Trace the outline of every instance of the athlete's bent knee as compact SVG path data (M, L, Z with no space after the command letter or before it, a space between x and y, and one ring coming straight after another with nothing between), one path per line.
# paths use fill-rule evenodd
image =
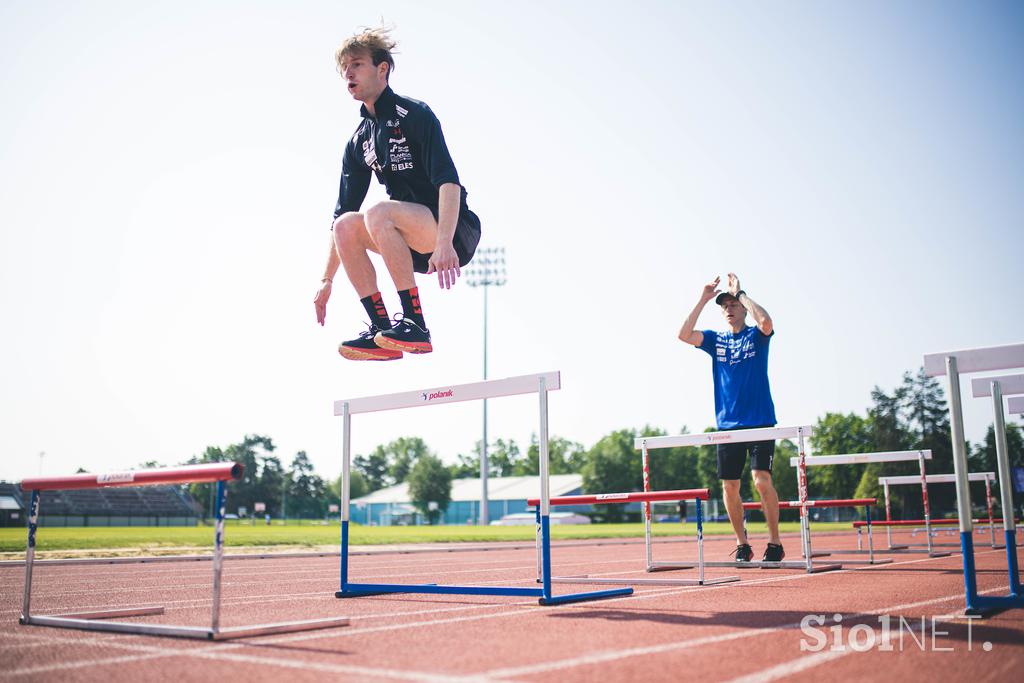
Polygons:
M373 235L381 230L392 227L394 223L391 216L391 206L386 202L381 202L368 208L365 213L365 222L368 232Z
M359 238L359 234L363 227L363 215L357 212L346 212L340 216L335 220L333 228L336 239L339 243L347 243Z

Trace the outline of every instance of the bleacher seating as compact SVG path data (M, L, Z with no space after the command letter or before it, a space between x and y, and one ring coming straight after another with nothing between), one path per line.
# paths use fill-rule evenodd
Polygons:
M92 489L46 491L41 492L40 508L42 515L131 517L136 516L177 517L194 517L198 515L198 507L186 491L174 486L146 486L142 487L116 487ZM20 486L14 483L0 482L0 495L8 495L21 500L25 510L29 507L31 492L21 491Z

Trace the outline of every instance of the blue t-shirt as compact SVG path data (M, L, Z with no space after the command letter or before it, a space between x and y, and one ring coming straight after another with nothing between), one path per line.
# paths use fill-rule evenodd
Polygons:
M712 357L715 405L717 425L720 430L749 427L772 426L776 424L775 410L770 391L767 366L770 337L765 335L756 327L748 326L738 333L703 330L703 341L699 347Z

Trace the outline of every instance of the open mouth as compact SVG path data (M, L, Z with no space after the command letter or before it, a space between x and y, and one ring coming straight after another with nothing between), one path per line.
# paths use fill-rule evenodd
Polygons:
M358 85L354 82L349 82L347 86L347 87L350 92L355 90L356 86Z

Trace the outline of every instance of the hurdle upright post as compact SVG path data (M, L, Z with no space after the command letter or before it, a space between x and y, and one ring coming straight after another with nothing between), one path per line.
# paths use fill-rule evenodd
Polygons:
M806 468L806 451L804 431L802 426L797 428L798 456L799 460L797 472L798 482L798 495L800 503L801 531L801 542L808 573L813 571L813 565L810 541L809 518L809 509L806 504L807 502L808 490Z
M225 482L221 480L217 482L216 497L215 538L213 561L213 583L211 621L211 632L215 638L220 630L220 609L222 586L223 546L225 510Z
M351 415L349 402L345 401L342 406L343 455L342 470L341 501L341 546L340 569L340 591L344 593L347 589L348 581L348 558L349 536L350 506L351 429Z
M1012 499L1012 480L1009 465L1009 460L1003 404L1002 388L999 381L992 381L990 385L994 410L994 426L998 473L1000 484L1000 494L1008 567L1010 594L1016 597L1023 597L1022 593L1016 553L1015 524L1015 512ZM990 515L990 529L995 527ZM991 512L991 501L988 508Z
M919 451L919 470L921 478L922 498L923 512L925 523L925 530L927 542L927 550L930 557L933 553L932 534L930 508L928 493L927 478L925 460L923 451ZM886 490L888 493L888 484L886 484ZM888 500L887 502L887 511L888 509Z
M967 611L976 611L977 593L973 546L973 517L968 478L968 468L965 445L959 375L956 356L950 355L945 360L950 408L950 421L954 471L956 483L957 504L963 561Z
M539 453L539 473L541 489L540 511L541 521L542 553L542 601L548 601L552 598L551 585L550 519L550 491L548 474L549 468L548 419L548 402L546 382L545 378L542 374L539 378L539 387L538 391L540 416Z
M29 529L26 554L26 573L23 598L23 607L20 623L25 624L31 616L30 611L32 577L36 540L36 535L40 502L40 493L39 489L33 489L31 494L29 516Z
M645 500L644 505L645 529L646 565L648 571L653 570L652 536L651 503ZM641 443L642 467L642 477L643 491L646 493L650 492L649 453L646 438ZM703 501L697 500L698 512Z

